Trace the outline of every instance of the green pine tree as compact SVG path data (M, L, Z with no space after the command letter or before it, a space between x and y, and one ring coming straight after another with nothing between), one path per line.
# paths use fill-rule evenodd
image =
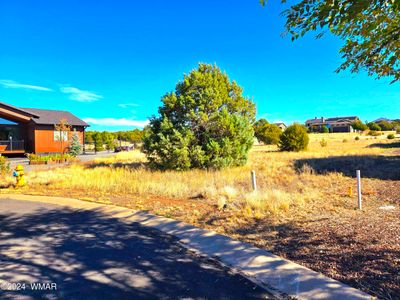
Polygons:
M80 143L78 134L75 132L74 132L71 140L70 151L69 151L71 155L76 157L76 156L80 154L82 149L82 145Z
M242 88L234 81L230 81L227 75L216 66L205 64L199 64L198 68L187 75L176 86L175 92L166 94L162 99L163 104L159 109L160 116L151 118L149 126L145 130L143 141L143 150L150 162L151 166L162 169L186 170L192 168L219 168L246 164L249 151L253 143L254 134L253 125L255 114L255 106L253 102L242 96Z

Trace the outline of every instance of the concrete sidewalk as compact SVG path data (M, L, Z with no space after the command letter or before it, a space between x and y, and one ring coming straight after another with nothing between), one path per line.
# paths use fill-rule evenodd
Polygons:
M337 300L356 299L373 299L373 297L358 290L297 264L266 251L213 232L195 227L181 222L140 211L135 211L121 207L104 205L65 198L17 195L0 195L0 199L9 199L34 201L62 205L82 209L98 210L112 217L128 222L136 222L149 227L157 229L163 232L177 237L187 248L217 259L224 264L239 271L248 278L266 288L278 298L290 296L299 299L333 299Z

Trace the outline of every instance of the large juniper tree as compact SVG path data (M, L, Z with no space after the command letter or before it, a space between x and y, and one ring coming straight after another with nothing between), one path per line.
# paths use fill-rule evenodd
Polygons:
M219 168L229 166L243 165L247 161L248 153L253 143L254 130L252 126L255 116L255 106L253 102L242 96L242 89L235 81L231 81L216 65L199 64L198 68L187 75L176 86L175 92L166 94L162 99L162 105L159 109L159 116L151 118L149 126L145 130L145 135L143 141L143 149L153 167L164 169L186 170L192 168Z
M346 41L340 50L345 62L336 71L349 69L353 72L357 72L361 69L365 69L371 75L376 74L378 78L385 76L391 77L393 82L400 80L400 0L301 0L282 13L286 18L286 31L295 40L310 31L316 31L319 39L327 30ZM261 0L261 4L265 4L266 0Z

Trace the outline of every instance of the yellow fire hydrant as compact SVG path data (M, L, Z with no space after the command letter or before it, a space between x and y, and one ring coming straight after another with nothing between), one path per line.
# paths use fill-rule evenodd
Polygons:
M24 169L22 165L18 164L15 169L13 173L13 175L16 179L16 187L21 187L25 186L26 183L25 178Z

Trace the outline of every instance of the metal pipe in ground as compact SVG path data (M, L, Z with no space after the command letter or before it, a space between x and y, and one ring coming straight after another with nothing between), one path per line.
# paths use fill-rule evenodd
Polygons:
M253 191L256 191L257 189L256 177L256 173L255 170L252 170L251 173L251 178Z
M360 170L358 170L356 171L357 181L357 185L358 201L358 209L361 210L362 210L362 199L361 182L361 174Z

